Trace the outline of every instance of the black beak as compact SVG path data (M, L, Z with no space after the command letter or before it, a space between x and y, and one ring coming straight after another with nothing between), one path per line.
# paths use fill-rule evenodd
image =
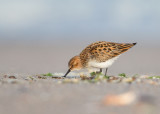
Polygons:
M62 77L66 77L67 75L71 70L69 69L65 75Z

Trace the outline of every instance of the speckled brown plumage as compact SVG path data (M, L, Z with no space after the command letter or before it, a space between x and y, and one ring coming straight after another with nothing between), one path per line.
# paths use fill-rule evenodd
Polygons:
M91 59L93 59L97 61L98 62L104 62L123 53L125 52L136 44L137 43L119 43L109 42L103 41L99 41L94 43L93 43L85 48L80 54L80 57L82 64L84 67L87 66L88 61Z

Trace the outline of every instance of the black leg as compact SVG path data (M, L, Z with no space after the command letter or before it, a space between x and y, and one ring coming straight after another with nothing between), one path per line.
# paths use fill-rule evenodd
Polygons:
M106 76L107 76L107 72L108 68L106 68L105 75Z
M96 73L102 73L102 68L100 68L100 71L96 71Z
M101 67L99 72L102 73L102 69Z

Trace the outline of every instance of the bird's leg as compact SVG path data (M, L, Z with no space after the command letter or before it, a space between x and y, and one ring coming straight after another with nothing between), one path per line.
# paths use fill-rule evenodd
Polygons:
M102 73L102 68L100 68L100 70L95 72L94 76L92 76L92 80L93 78L94 80L97 75L98 74Z
M99 72L102 73L102 69L101 67Z
M106 68L105 75L106 76L107 76L107 72L108 68Z
M96 71L96 73L102 73L102 68L100 68L100 71Z

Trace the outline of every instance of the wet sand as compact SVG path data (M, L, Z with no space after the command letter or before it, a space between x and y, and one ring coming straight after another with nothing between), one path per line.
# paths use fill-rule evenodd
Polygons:
M50 114L98 114L111 113L115 114L119 113L128 114L128 113L135 114L142 114L151 113L158 114L159 110L160 102L159 96L160 92L160 79L148 79L148 76L138 76L135 78L126 78L118 76L113 78L105 79L96 81L86 80L81 80L80 78L70 77L63 79L56 79L52 77L38 76L33 75L17 74L11 76L10 74L5 75L1 73L0 88L1 86L0 93L0 114L11 114L9 113L17 114L36 114L34 113L43 114L45 113ZM123 94L128 92L133 92L135 95L135 99L130 103L123 105L112 105L112 101L108 104L104 104L106 97L110 99L108 96ZM128 100L133 96L128 96Z

